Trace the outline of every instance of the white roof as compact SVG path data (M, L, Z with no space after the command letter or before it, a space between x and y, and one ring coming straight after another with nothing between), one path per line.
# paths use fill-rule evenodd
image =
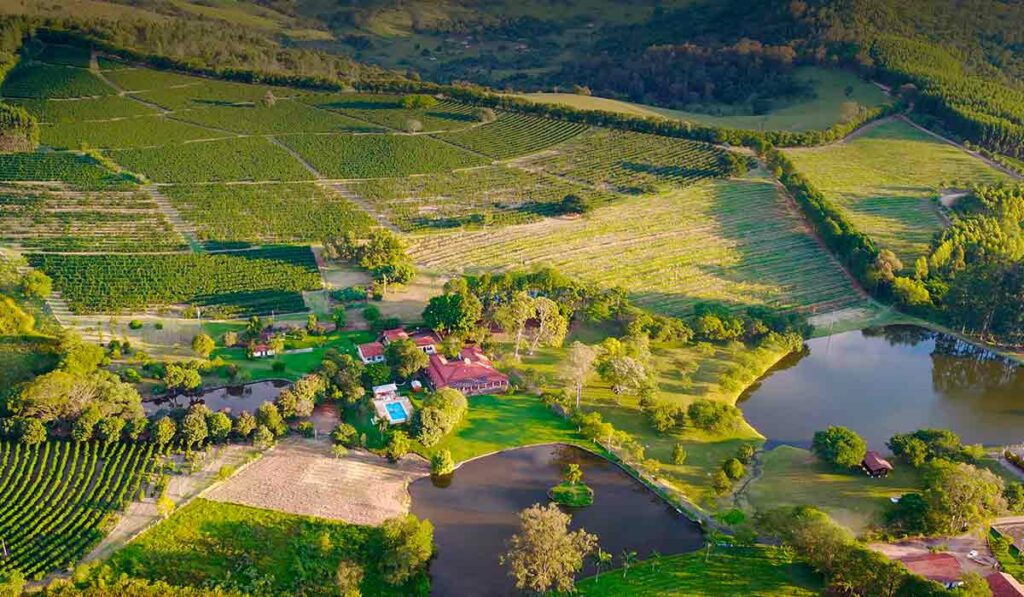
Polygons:
M397 386L394 382L390 384L387 384L373 387L372 389L374 394L393 392L397 392Z

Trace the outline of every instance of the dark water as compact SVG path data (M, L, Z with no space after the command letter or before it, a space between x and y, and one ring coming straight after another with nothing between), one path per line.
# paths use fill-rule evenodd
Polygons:
M147 414L180 408L187 408L196 403L205 403L213 412L223 411L237 414L244 411L255 412L263 402L273 402L277 397L291 383L285 380L266 380L242 385L218 388L205 391L195 396L185 395L180 395L170 398L159 398L143 402L143 407Z
M893 434L927 427L952 429L966 442L996 445L1024 442L1024 367L954 337L913 326L889 326L810 340L804 354L788 357L742 397L740 405L748 421L773 443L808 447L814 432L830 425L848 426L863 436L871 448L885 450L885 443Z
M469 462L459 468L447 487L437 487L430 478L419 479L410 486L413 514L433 521L437 555L430 568L433 595L454 596L515 595L515 590L506 570L499 563L499 556L506 551L506 542L518 529L518 512L536 503L548 504L546 492L561 480L561 472L570 463L578 463L584 471L584 480L594 491L594 505L573 510L573 529L582 527L598 536L601 548L617 557L624 549L635 550L642 559L655 550L663 554L679 553L699 549L703 542L699 528L609 461L574 447L559 444L518 449ZM589 564L585 574L593 574Z

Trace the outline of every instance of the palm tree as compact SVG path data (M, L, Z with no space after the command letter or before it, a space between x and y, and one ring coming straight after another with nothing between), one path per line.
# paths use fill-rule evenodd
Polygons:
M605 569L609 567L613 558L612 554L601 549L597 548L596 552L591 555L591 560L595 567L596 571L595 581L599 579L602 569Z
M652 570L657 570L660 563L660 559L662 558L662 554L656 550L652 550L650 555L649 560Z
M623 578L625 578L631 566L635 564L637 560L637 552L624 549L620 557L622 561L623 567Z
M726 535L721 532L716 530L712 530L707 533L705 540L705 546L706 550L705 563L707 561L713 548L726 539Z

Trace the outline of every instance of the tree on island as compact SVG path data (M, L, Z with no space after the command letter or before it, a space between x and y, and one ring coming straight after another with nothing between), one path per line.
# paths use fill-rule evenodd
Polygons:
M543 506L536 504L520 512L520 530L508 540L509 550L501 558L502 565L507 566L509 575L514 579L516 587L521 590L543 593L553 590L570 593L574 587L574 576L582 569L585 558L597 548L597 536L580 529L569 533L570 516L564 513L554 504Z

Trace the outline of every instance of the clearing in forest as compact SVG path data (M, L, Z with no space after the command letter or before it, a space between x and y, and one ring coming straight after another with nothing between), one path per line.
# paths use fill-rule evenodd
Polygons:
M597 210L585 218L549 220L501 229L428 236L415 239L410 253L422 267L444 273L475 272L550 264L563 273L606 286L624 287L638 304L669 315L688 316L696 302L719 301L740 307L757 304L816 312L841 308L861 301L847 277L810 234L796 210L784 201L774 184L766 180L749 179L740 181L718 181L688 189L631 199Z
M925 254L933 235L944 226L935 202L941 188L966 188L975 183L989 183L1008 180L1007 176L967 153L924 132L901 120L894 119L880 124L849 141L818 148L787 150L787 154L797 168L817 189L844 209L858 229L874 238L882 247L892 249L909 268L916 258Z

